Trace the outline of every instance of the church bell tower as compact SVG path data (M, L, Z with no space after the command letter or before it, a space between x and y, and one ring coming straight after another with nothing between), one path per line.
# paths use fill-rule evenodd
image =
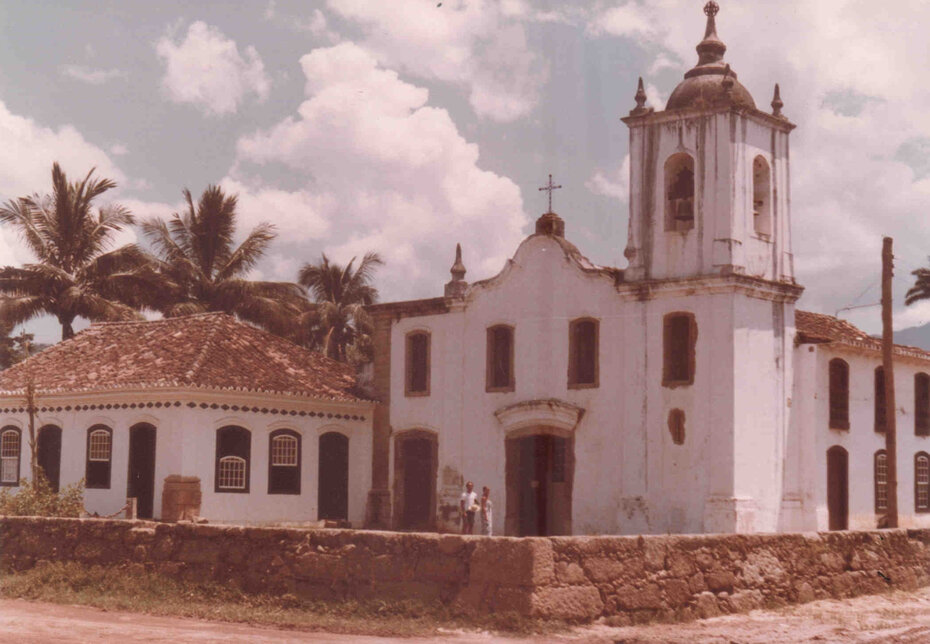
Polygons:
M703 8L707 18L705 36L697 46L698 61L672 93L663 112L647 108L641 78L636 97L636 107L623 120L630 129L631 185L629 232L625 255L628 260L627 280L660 280L740 274L775 282L794 282L790 237L789 134L794 127L781 113L782 104L776 84L771 114L758 110L753 98L724 59L727 46L717 37L715 19L720 7L712 0Z

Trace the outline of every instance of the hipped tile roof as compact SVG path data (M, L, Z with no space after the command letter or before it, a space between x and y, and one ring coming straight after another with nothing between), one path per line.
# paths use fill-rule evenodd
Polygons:
M795 314L796 329L798 341L802 343L833 343L880 353L882 349L882 343L880 339L869 335L849 322L833 316L797 310ZM925 360L930 360L930 353L917 347L895 344L894 349L894 355L905 356Z
M356 382L353 368L220 313L208 313L153 321L99 323L0 373L0 392L22 392L31 378L39 392L73 392L111 390L142 391L167 388L187 388L282 393L325 400L356 401L361 399L352 392Z

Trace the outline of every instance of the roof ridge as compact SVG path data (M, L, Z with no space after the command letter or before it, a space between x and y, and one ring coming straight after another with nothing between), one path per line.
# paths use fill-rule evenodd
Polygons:
M141 320L98 321L92 322L89 327L79 332L80 333L95 327L142 324L148 324L169 323L191 318L230 315L222 311L208 311L206 312L194 313L181 316L164 317L152 320L145 319Z
M221 325L214 323L212 329L210 330L201 350L192 364L190 369L185 373L185 377L193 383L200 370L206 362L207 355L213 347L216 335ZM222 317L215 316L216 321L221 321ZM194 314L202 316L205 314Z

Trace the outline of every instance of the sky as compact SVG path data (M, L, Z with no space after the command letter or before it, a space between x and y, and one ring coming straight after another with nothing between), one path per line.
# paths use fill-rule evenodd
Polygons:
M75 179L91 170L120 184L106 198L129 207L138 218L165 217L180 209L184 187L197 196L211 183L239 196L240 234L266 220L277 227L278 237L252 278L293 281L300 266L325 254L340 263L374 249L387 261L375 278L383 301L440 296L459 242L470 282L496 274L548 205L542 187L550 174L563 188L553 194L553 208L566 222L566 236L596 263L624 268L628 210L628 129L618 120L633 108L637 77L644 78L650 106L660 110L686 70L694 66L705 20L702 0L596 0L575 3L519 0L344 0L241 2L66 2L5 0L0 5L0 202L50 189L53 160ZM895 237L896 328L930 322L930 302L904 307L903 295L930 252L930 85L925 71L930 57L930 2L897 0L885 3L845 0L719 0L718 34L728 47L726 59L765 111L779 82L786 116L799 127L791 134L793 248L797 281L806 288L798 307L831 314L845 307L879 302L881 236ZM33 261L12 230L0 228L0 266ZM880 331L879 308L848 310L841 315L870 332ZM41 341L56 341L61 330L47 317L26 326ZM115 243L137 241L134 231L126 231Z

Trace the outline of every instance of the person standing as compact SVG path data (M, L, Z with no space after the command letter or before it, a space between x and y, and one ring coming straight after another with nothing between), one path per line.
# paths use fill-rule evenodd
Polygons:
M490 487L484 486L482 490L482 495L480 501L481 535L490 536L492 535L492 503L489 497L490 493Z
M462 520L462 534L473 534L474 526L475 516L479 508L478 501L478 496L474 489L474 483L469 480L466 484L466 491L461 495L460 505Z

